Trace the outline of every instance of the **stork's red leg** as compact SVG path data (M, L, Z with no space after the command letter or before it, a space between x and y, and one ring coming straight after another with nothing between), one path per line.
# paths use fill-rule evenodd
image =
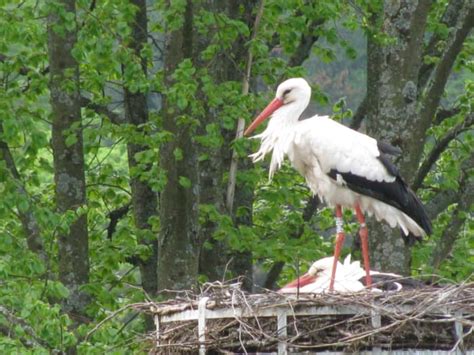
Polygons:
M344 241L345 237L343 227L342 208L340 205L336 205L335 213L336 219L335 217L336 223L336 233L337 231L334 253L334 257L329 288L329 291L334 291L334 286L335 278L336 274L337 264Z
M359 233L361 241L361 245L364 264L366 275L366 284L368 288L371 288L372 284L370 273L370 267L368 247L368 230L366 224L364 215L361 209L359 204L356 204L355 207L356 216L360 224L360 228Z

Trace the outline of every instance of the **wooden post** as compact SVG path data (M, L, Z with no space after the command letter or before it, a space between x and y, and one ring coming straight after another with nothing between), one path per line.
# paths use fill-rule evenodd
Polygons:
M157 312L157 309L153 306L152 305L151 310L154 315L153 318L155 326L156 332L156 342L155 344L157 349L159 348L160 344L160 317Z
M381 326L381 316L379 312L377 312L373 307L371 310L371 323L373 328L380 328ZM381 354L381 347L379 346L373 346L372 349L372 354Z
M201 355L205 355L206 353L205 339L206 327L206 305L209 298L210 297L202 297L198 304L198 334L200 346L199 347L199 354Z
M459 311L458 311L454 313L455 320L454 325L455 329L456 343L456 347L452 350L457 354L461 354L463 353L462 348L463 350L463 336L464 338L463 326L461 322L458 320L462 319L463 314Z
M285 309L279 308L277 311L277 330L278 338L281 338L280 339L278 343L278 355L286 355L287 353L287 346L286 342L287 336L287 310Z

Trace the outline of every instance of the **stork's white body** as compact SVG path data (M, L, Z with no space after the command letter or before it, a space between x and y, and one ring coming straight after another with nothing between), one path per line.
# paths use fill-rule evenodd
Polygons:
M387 158L387 154L394 154L398 149L387 144L381 143L370 137L346 127L332 120L327 116L315 116L300 122L299 118L307 106L311 96L311 88L303 78L294 78L286 81L278 86L275 98L254 120L243 134L248 135L266 119L272 117L265 131L254 137L261 139L260 149L252 156L254 161L262 160L268 153L273 152L269 172L270 179L281 166L286 156L292 164L305 178L311 190L328 204L335 207L337 236L329 287L330 290L347 287L347 283L337 287L336 273L339 257L344 239L342 207L354 209L360 225L359 232L364 263L367 287L371 287L371 279L368 246L368 231L365 221L364 212L374 216L379 220L384 220L392 227L399 226L407 237L406 242L421 237L431 232L431 224L423 205L414 193L401 178L397 169ZM358 285L352 285L355 291Z
M370 181L391 182L395 181L395 176L391 175L378 158L381 154L378 148L376 140L366 135L353 130L331 119L327 116L315 116L301 121L297 120L308 104L310 95L309 91L299 99L289 102L274 112L267 127L261 134L253 137L261 139L261 145L259 150L251 156L255 162L263 159L265 155L273 151L269 172L270 179L280 167L287 156L293 167L304 176L311 191L331 206L341 205L352 209L357 202L363 211L374 216L379 220L384 220L392 227L400 226L406 236L410 232L417 236L425 236L425 232L413 219L401 211L386 203L368 196L362 195L348 188L343 178L339 175L336 181L327 175L333 169L343 173L350 173L361 176ZM295 81L304 79L291 79L286 82Z
M278 291L282 293L321 293L328 292L331 279L331 269L333 265L333 257L328 257L317 261L312 265L307 274L314 276L313 281L299 287L298 286L284 287ZM360 267L360 263L352 265L346 263L342 264L337 261L337 271L334 284L334 291L342 293L349 293L362 291L366 287L358 280L365 275L365 271Z
M324 293L329 291L329 287L331 280L331 271L334 259L333 257L327 257L314 262L306 274L312 277L311 282L305 284L298 288L298 284L293 281L290 286L285 286L278 291L282 293ZM343 263L337 262L337 272L335 276L334 291L341 293L349 293L358 292L364 290L365 286L361 281L365 275L365 271L360 265L359 261L351 262L351 258L349 254ZM392 291L400 291L403 287L399 280L404 278L400 275L389 273L382 273L371 270L370 273L373 276L381 276L386 280L384 284L390 283ZM371 291L382 292L376 283Z

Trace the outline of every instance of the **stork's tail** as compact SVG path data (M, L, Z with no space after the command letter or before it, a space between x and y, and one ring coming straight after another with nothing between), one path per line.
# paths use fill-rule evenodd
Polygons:
M407 236L401 228L400 231L400 232L406 246L411 247L418 243L422 242L422 238L421 236L417 236L412 233L409 233Z
M413 219L421 228L429 236L432 232L432 227L430 219L427 214L427 212L423 204L413 191L406 185L407 192L406 196L407 200L406 200L403 212ZM407 245L412 245L421 240L423 236L416 236L410 232L407 236L402 231L402 236L404 240Z
M389 273L371 272L371 276L373 284L373 287L382 291L394 291L409 290L425 288L427 287L427 284L419 280L409 277L404 277L400 275L392 274ZM359 281L366 285L365 277L361 277Z

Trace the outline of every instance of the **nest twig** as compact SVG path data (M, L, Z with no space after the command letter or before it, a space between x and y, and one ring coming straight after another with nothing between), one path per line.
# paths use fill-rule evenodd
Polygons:
M276 351L279 345L293 351L318 350L357 351L376 347L386 349L428 349L435 350L474 349L474 282L437 288L429 287L408 291L379 293L365 292L350 294L330 293L326 294L290 296L269 291L262 294L247 294L240 289L238 284L207 284L199 294L188 294L187 298L156 303L133 304L136 310L152 314L160 321L158 331L146 335L152 352L196 352L198 348L226 352ZM212 317L206 319L204 339L199 340L199 335L197 318L180 321L166 321L167 317L191 311L196 311L203 296L207 297L206 312L214 312ZM279 329L276 314L284 311L285 329Z

